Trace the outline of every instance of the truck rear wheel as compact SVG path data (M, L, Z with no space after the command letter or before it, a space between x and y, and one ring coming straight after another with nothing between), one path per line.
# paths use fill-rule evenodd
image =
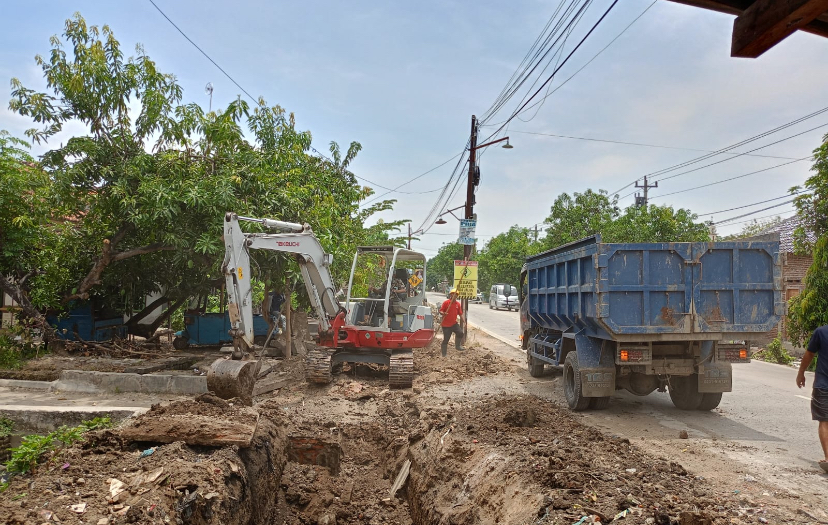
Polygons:
M580 371L576 352L569 352L566 357L563 370L564 388L564 392L569 408L574 411L582 411L588 409L590 402L590 398L583 397L582 390Z
M700 404L697 410L708 411L716 408L720 403L723 395L720 391L719 393L706 393L701 396L703 396Z
M529 355L527 359L530 376L535 377L542 377L544 370L544 363L541 361Z
M693 374L685 377L675 376L669 378L669 393L671 400L676 408L683 410L694 410L699 408L704 395L698 392L698 378L697 374Z
M608 408L610 401L610 397L596 397L590 398L589 409L602 410Z

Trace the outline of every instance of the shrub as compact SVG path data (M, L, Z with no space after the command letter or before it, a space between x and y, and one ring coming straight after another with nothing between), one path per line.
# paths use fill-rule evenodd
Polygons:
M783 348L780 338L776 338L768 344L761 356L764 361L787 365L793 363L795 359Z

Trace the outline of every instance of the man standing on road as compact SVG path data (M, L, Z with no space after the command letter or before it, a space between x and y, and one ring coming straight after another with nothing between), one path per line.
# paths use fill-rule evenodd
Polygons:
M818 357L812 394L811 405L812 419L819 422L818 433L825 458L819 461L820 467L828 474L828 324L818 328L814 331L802 360L796 379L797 386L801 388L805 386L805 377L804 373L816 355Z
M447 346L452 333L455 333L455 346L458 351L464 351L462 336L463 338L463 332L462 325L464 321L462 305L457 301L458 293L456 287L450 291L449 298L443 302L439 310L443 317L441 324L443 335L443 339L441 348L442 356L446 358L447 352Z

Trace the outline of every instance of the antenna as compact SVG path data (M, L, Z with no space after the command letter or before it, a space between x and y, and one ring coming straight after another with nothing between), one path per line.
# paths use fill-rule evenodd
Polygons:
M212 99L213 90L213 86L211 82L208 82L205 87L205 94L209 95L210 99L209 100L209 107L208 111L211 111Z

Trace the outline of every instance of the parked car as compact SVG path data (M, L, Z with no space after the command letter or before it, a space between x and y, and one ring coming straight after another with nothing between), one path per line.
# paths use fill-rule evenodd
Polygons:
M489 305L490 309L497 309L504 308L508 310L518 310L520 306L518 295L518 291L516 287L509 284L500 283L492 285L489 297Z

